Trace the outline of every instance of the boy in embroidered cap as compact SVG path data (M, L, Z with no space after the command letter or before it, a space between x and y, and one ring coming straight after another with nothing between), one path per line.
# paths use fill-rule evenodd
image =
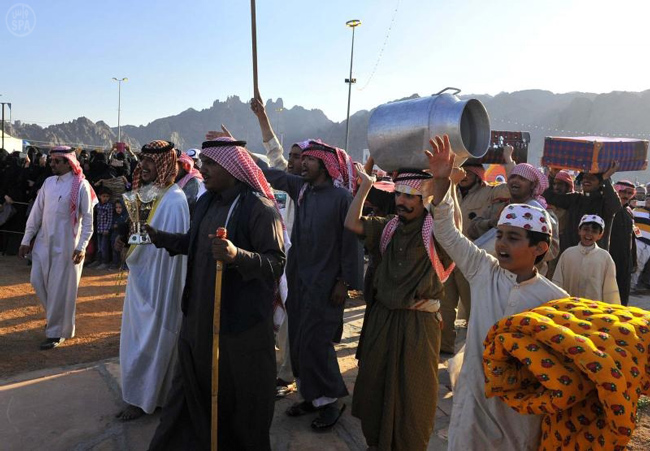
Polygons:
M561 255L553 277L553 282L567 290L571 296L579 297L616 304L621 304L620 296L616 278L616 267L610 253L598 247L597 242L602 238L605 227L605 222L599 215L583 215L580 221L578 233L580 238L580 243L576 246L570 247Z
M540 441L541 427L541 415L520 415L500 400L486 397L482 355L484 350L483 341L492 325L504 317L539 306L551 300L569 296L565 291L537 273L535 263L543 258L549 248L552 231L550 218L544 209L524 204L510 204L502 212L497 225L496 258L476 246L455 227L452 217L454 209L450 180L454 159L448 137L436 137L431 142L433 152L427 152L430 171L434 178L434 227L436 240L452 259L468 281L471 288L472 306L462 366L454 391L452 414L448 433L450 450L483 450L488 449L511 450L536 449Z

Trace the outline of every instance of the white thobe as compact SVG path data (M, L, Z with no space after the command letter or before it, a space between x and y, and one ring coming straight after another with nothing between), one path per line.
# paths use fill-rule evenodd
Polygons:
M483 365L484 340L490 328L498 321L504 317L537 307L551 300L567 297L567 293L544 277L537 274L531 279L517 284L516 275L500 267L497 259L477 247L456 228L453 221L453 202L449 190L441 203L434 208L434 236L467 279L471 287L472 313L469 320L464 359L459 378L454 390L453 404L449 430L449 450L486 450L513 451L536 450L539 445L542 415L522 415L513 410L497 397L486 398Z
M167 251L150 244L136 246L126 260L129 270L124 303L120 341L120 360L123 400L129 404L139 407L149 414L164 403L171 384L176 356L176 344L181 324L181 299L187 271L187 256L181 255L171 257ZM190 224L189 208L183 191L175 183L165 193L153 214L147 221L154 229L172 233L186 233Z
M588 247L579 244L565 250L558 262L553 278L553 282L562 287L572 296L616 304L621 303L616 276L616 266L608 251L600 248L595 244Z
M77 205L77 225L73 228L70 212L70 196L74 174L69 172L64 175L48 177L39 191L35 202L28 218L22 245L28 245L35 236L32 257L31 281L37 296L45 309L47 322L46 338L72 338L75 333L75 314L77 293L83 267L83 261L75 265L71 259L75 250L85 251L93 232L93 206L88 181L81 182Z

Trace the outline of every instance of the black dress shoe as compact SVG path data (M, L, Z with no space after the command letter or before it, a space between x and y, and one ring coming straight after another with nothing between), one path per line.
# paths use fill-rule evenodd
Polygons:
M65 341L65 338L47 338L45 341L40 344L40 349L43 350L47 350L52 349L59 346L59 345Z

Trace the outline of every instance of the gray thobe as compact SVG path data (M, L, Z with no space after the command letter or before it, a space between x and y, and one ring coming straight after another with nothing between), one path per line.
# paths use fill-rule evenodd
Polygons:
M291 359L294 374L300 381L300 393L306 401L312 401L321 397L336 398L346 396L348 392L340 372L333 342L342 321L344 305L334 306L330 300L333 289L339 278L351 285L357 280L358 246L355 235L344 228L344 221L353 196L345 189L336 187L330 182L317 186L308 185L299 203L299 193L305 183L302 178L276 169L270 169L263 163L259 163L272 187L287 192L296 203L295 217L291 237L292 247L287 263L288 296L286 304L289 321L289 332Z

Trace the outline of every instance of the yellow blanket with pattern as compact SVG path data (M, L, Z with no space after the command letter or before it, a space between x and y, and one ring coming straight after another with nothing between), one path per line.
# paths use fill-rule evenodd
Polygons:
M627 307L577 298L567 298L549 302L537 308L504 318L494 325L486 337L484 354L485 392L487 397L498 396L518 413L544 415L542 423L542 437L539 450L624 450L634 429L638 398L650 392L650 312L634 307Z

